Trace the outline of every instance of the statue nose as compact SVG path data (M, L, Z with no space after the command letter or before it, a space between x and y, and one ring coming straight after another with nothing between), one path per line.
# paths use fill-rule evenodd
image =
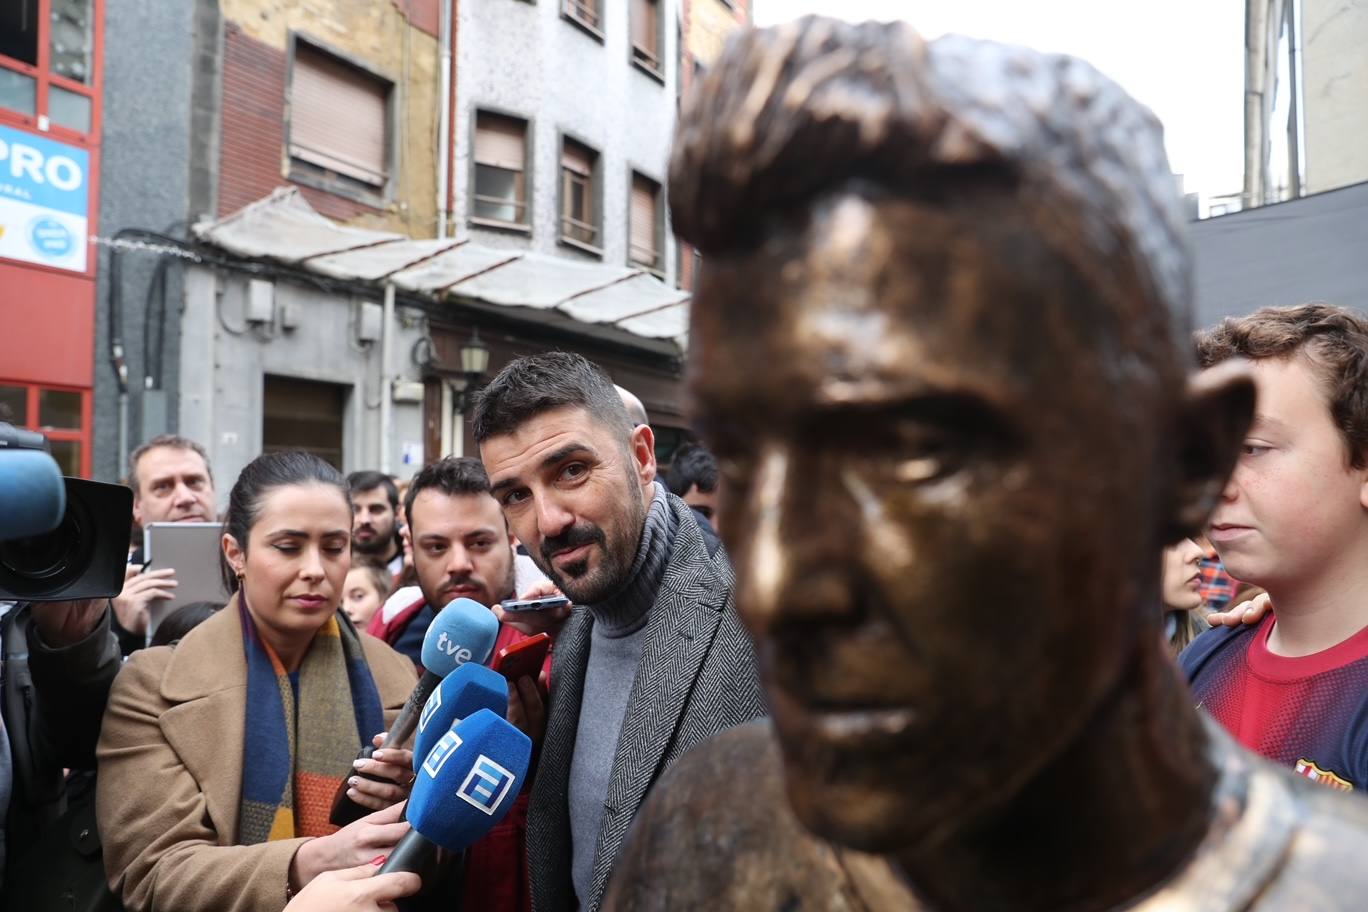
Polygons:
M778 446L766 449L759 459L747 508L753 518L744 565L737 567L742 577L738 588L739 606L753 630L767 632L780 625L826 620L847 614L852 600L840 566L851 548L860 548L860 536L829 509L818 508L818 502L832 493L820 490L821 482L812 472L795 470L795 459L789 451Z

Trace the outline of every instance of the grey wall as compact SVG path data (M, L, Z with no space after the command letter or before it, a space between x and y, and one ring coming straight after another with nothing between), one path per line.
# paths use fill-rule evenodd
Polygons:
M567 133L599 152L602 192L603 264L619 267L627 265L629 180L634 169L664 185L676 108L678 2L662 0L664 81L657 80L630 63L629 0L602 0L603 43L562 17L560 0L502 0L498 2L469 2L459 4L457 111L454 134L457 145L455 216L459 234L468 233L480 243L547 253L594 261L598 259L559 244L560 134ZM532 121L531 196L532 236L469 227L473 111L484 108L515 114ZM667 281L673 282L676 259L674 238L667 229L664 256Z
M213 162L208 151L216 148L219 24L216 0L169 3L159 0L107 0L105 23L104 112L98 234L110 239L123 227L181 234L197 214L213 209ZM128 443L130 449L148 436L175 429L178 376L179 302L182 298L182 270L179 264L171 266L167 291L163 384L167 396L143 396L143 378L148 362L143 347L145 300L159 256L139 251L121 255L122 330L129 370L130 397ZM113 481L124 473L119 463L117 388L109 361L109 249L101 246L98 272L93 467L94 477Z
M206 445L219 485L219 500L225 502L231 482L248 462L262 451L264 378L267 374L340 384L349 389L343 427L344 471L381 467L380 398L389 386L382 381L378 343L362 345L355 340L356 309L365 301L380 303L380 296L347 298L283 281L275 283L275 323L252 326L243 318L249 281L246 275L195 266L187 268L185 306L182 325L179 419L180 431ZM386 443L391 474L410 476L419 466L401 463L404 442L422 443L421 403L391 403L392 431ZM392 380L417 381L422 377L410 354L424 331L419 317L399 307L390 343ZM285 329L278 318L286 308L292 309L298 321L294 329Z
M1244 314L1266 305L1290 305L1319 299L1368 312L1368 182L1337 190L1192 223L1191 230L1196 256L1196 326L1210 325L1224 316Z

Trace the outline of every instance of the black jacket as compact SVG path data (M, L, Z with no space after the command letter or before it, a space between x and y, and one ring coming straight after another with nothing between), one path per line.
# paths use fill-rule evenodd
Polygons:
M121 655L111 628L112 609L108 608L92 633L72 646L53 649L44 644L31 622L30 609L26 606L10 610L3 620L3 717L10 744L13 774L12 794L6 822L5 893L32 866L25 854L36 846L40 833L66 809L67 783L63 770L94 771L95 749L110 688L121 665Z

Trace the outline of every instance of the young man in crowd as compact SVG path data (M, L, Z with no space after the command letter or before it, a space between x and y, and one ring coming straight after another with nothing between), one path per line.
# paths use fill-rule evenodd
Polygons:
M1238 357L1250 361L1258 388L1257 411L1238 464L1211 519L1209 535L1231 575L1267 589L1274 611L1257 624L1218 629L1198 639L1181 659L1199 703L1246 746L1318 783L1345 790L1368 787L1368 751L1361 749L1368 732L1368 529L1368 320L1348 310L1322 303L1286 308L1266 308L1243 318L1232 318L1198 336L1199 361L1209 367Z
M134 493L133 516L138 527L143 528L152 523L179 522L212 522L216 519L215 490L207 453L201 444L184 437L168 434L155 437L135 449L129 457L128 482ZM121 651L125 656L144 645L149 623L149 609L152 601L172 597L177 584L175 568L158 566L144 571L145 557L139 541L131 556L123 590L112 602L114 610L113 629L119 641Z
M494 494L515 534L544 573L577 606L568 621L517 616L521 627L557 630L556 663L549 696L546 734L535 775L528 827L528 863L535 908L540 912L597 909L629 826L653 781L683 752L717 732L764 713L752 649L732 606L731 573L724 561L712 561L688 506L657 484L653 434L648 424L633 424L611 380L579 355L551 352L512 361L482 392L474 411L474 430Z
M666 473L666 483L671 491L682 499L691 509L705 539L710 556L715 555L722 545L714 527L719 491L719 473L716 459L705 446L695 443L688 443L677 449Z
M373 617L367 630L421 665L422 644L429 625L445 605L456 598L470 598L486 606L514 597L514 565L512 539L497 503L490 495L488 478L481 464L475 459L447 457L420 470L411 481L406 497L405 511L420 595L414 599L412 589L399 590Z
M446 457L421 469L410 482L404 505L419 593L415 598L412 589L401 590L373 616L368 631L421 665L422 644L429 625L444 606L456 598L469 598L489 607L515 597L514 541L498 504L491 495L488 476L478 459ZM470 874L465 878L462 907L499 912L516 912L530 908L525 861L526 816L529 797L525 792L496 831L466 851ZM539 743L545 724L544 702L537 682L525 677L510 685L508 719ZM502 623L495 651L527 638L525 634L510 625Z
M347 478L353 515L352 552L385 565L396 582L403 570L403 547L399 536L397 515L399 502L398 490L393 480L383 473L368 470L351 473Z

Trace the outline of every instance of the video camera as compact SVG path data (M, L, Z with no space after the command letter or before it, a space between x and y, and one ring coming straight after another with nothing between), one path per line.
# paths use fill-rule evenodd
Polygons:
M0 422L0 600L31 601L59 601L113 597L122 591L132 522L132 492L127 487L62 476L43 435Z

